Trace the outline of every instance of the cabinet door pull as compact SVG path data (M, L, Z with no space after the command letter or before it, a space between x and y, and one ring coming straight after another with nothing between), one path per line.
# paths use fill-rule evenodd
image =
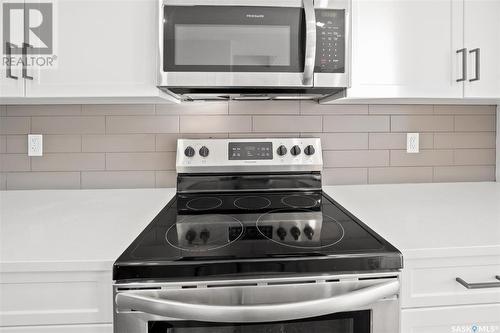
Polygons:
M15 45L9 42L6 42L6 54L7 62L6 77L11 79L18 80L18 77L13 75L12 74L12 47L15 46Z
M462 48L462 49L456 51L457 54L462 54L462 76L461 78L456 80L456 82L461 82L466 81L467 77L467 50L466 48Z
M476 48L474 49L469 51L469 54L475 53L475 77L469 80L469 82L478 81L480 80L480 48Z
M32 76L28 76L27 71L27 49L32 47L32 46L26 43L23 43L22 53L23 55L23 59L22 76L24 79L33 80L33 78Z
M462 279L458 277L457 276L456 281L468 289L475 289L494 288L500 288L500 280L500 276L498 275L494 277L499 281L499 282L495 282L475 283L469 283Z

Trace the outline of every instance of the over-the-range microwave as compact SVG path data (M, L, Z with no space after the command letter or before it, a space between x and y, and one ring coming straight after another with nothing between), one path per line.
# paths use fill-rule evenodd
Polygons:
M233 99L334 99L343 96L350 82L350 50L351 0L159 0L159 88L182 100Z

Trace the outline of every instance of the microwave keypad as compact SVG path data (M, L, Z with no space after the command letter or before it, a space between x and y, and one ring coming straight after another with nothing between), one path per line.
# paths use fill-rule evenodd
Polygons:
M320 73L344 73L345 69L345 10L318 9L320 10L316 10L317 30L317 43L315 72Z

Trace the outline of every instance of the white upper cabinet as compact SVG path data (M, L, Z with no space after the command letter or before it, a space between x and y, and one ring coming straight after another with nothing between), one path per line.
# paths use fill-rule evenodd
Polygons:
M155 0L129 0L125 1L101 0L55 0L54 5L54 53L57 57L55 68L41 68L37 70L30 70L29 74L34 80L26 80L26 97L145 97L157 95L156 80L156 4Z
M500 0L445 0L433 1L411 0L353 0L353 57L352 88L348 90L348 98L359 99L377 98L442 99L482 99L489 101L500 98Z
M465 34L464 39L465 43L464 47L468 49L469 54L468 69L468 80L465 84L465 89L464 94L466 98L500 98L500 0L465 0L464 9L465 14L464 27Z
M456 81L461 75L461 57L455 52L462 47L462 6L457 0L437 1L405 0L353 0L353 57L352 88L348 91L349 97L370 98L462 98L462 84Z
M1 20L0 25L0 42L1 40L0 51L2 56L2 60L0 66L0 98L16 97L20 97L24 96L24 81L21 76L22 76L21 68L18 64L6 63L6 61L18 59L14 49L15 45L7 44L3 37L4 35L4 24L3 20L4 16L4 4L12 3L10 1L0 0L0 16ZM13 14L11 20L23 25L23 15ZM7 48L8 47L13 56L9 56ZM12 39L8 38L14 43L14 37ZM12 32L13 35L16 32ZM17 38L21 38L19 35Z

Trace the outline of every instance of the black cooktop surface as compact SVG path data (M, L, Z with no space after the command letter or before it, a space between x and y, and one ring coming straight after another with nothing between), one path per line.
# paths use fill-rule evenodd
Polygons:
M205 194L192 195L178 194L158 215L119 258L114 265L114 280L165 280L195 278L215 278L253 275L278 274L313 274L372 271L388 271L402 268L402 258L400 252L320 190L308 192L283 192L240 194Z

